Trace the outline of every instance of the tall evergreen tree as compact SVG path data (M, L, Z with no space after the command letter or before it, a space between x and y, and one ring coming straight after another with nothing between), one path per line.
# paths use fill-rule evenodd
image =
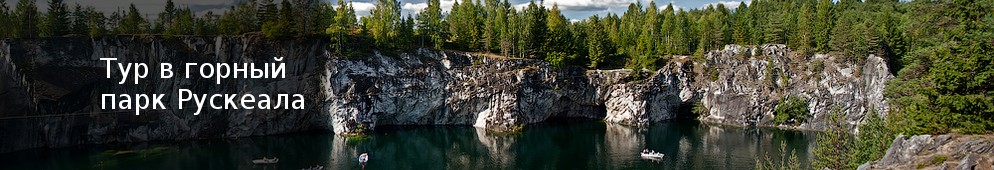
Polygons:
M371 22L367 27L378 45L390 45L392 41L394 41L397 36L401 21L400 5L399 1L393 0L379 0L379 1L371 12L370 17Z
M445 40L447 29L444 25L442 17L441 8L440 9L441 4L439 0L429 0L427 3L428 6L418 14L417 20L418 20L417 32L421 37L425 37L432 46L436 49L442 49Z
M193 15L189 8L184 8L174 12L174 16L173 21L169 22L170 24L165 32L170 35L193 35L196 27L195 26L196 20Z
M547 35L546 12L545 8L537 4L532 1L524 10L521 22L524 24L524 29L522 29L521 38L523 46L521 49L524 53L526 57L535 58L543 56L544 51L542 51Z
M821 169L825 168L830 169L855 169L855 166L851 166L850 162L852 159L850 153L853 149L853 141L852 137L848 132L847 126L844 122L841 109L836 107L828 117L826 131L818 135L816 141L817 141L814 152L815 156L812 166L816 169Z
M71 19L70 34L82 35L86 35L89 29L87 22L89 17L87 12L78 4L75 4L75 6L71 14Z
M657 44L657 39L661 36L659 36L661 21L661 17L657 11L657 7L654 1L649 3L649 5L646 9L645 14L644 24L642 26L640 35L637 41L637 49L640 53L633 55L638 55L642 57L655 57L657 50L654 48Z
M86 12L88 15L87 23L88 31L88 35L92 37L102 36L105 35L109 32L106 26L106 17L100 12L95 11L94 7L87 7Z
M7 7L6 1L0 1L0 23L7 23L9 24L0 24L0 39L13 37L13 31L14 27L10 23L13 23L12 18L12 16L8 6Z
M37 27L38 23L39 13L35 4L34 0L19 0L15 8L14 13L14 23L15 28L13 30L14 37L23 38L34 38L38 36L38 31L39 31Z
M143 33L142 25L147 24L145 20L141 16L141 15L136 8L134 4L131 4L126 15L123 16L119 21L116 29L118 33L123 34L138 34Z
M795 38L791 38L791 43L790 44L793 49L799 51L812 52L812 43L814 38L814 34L812 28L811 14L808 12L814 10L806 4L804 4L799 13L797 19L797 27L796 31L792 34Z
M612 47L613 47L608 39L602 24L595 14L588 19L589 23L588 30L587 46L590 63L589 62L589 67L593 68L597 68L604 65L604 62L606 62L608 57L613 53Z
M259 24L261 25L266 23L267 22L276 22L279 18L279 12L280 10L274 2L273 0L260 0L258 5L258 9L256 15L260 23Z
M172 0L167 0L166 4L163 11L162 12L158 14L158 19L156 23L151 32L158 33L160 33L165 31L169 28L168 27L172 25L172 22L175 16L177 11L176 12L175 6Z
M829 42L832 28L834 28L834 23L835 21L833 4L831 0L818 0L818 4L816 8L816 15L813 23L814 43L818 52L826 52L832 49L828 48L831 46Z

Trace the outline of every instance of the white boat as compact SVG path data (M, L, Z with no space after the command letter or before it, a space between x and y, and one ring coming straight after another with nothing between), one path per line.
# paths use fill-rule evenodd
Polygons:
M368 162L369 158L368 159L368 154L366 153L361 153L358 159L359 164L360 163L364 163Z
M640 154L641 157L647 159L662 159L664 156L664 154L650 150L643 150Z
M274 157L274 158L269 159L271 158L262 157L264 158L252 160L252 163L257 164L273 164L278 163L279 159Z

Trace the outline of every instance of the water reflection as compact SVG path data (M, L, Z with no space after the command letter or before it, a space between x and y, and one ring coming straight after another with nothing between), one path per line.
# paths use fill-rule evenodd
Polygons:
M0 155L0 169L252 169L298 169L321 164L329 169L362 169L356 158L361 153L370 152L370 161L365 169L752 169L756 157L768 153L777 160L779 142L786 142L788 148L797 150L803 166L807 167L808 149L814 137L813 133L767 129L750 129L704 125L691 121L682 121L658 124L642 129L590 120L566 120L533 125L520 134L506 135L492 135L483 130L472 127L383 127L366 140L352 140L323 132L223 140L208 140L173 143L150 143L119 145L105 145L55 149L41 149ZM659 162L641 160L637 153L643 148L650 148L667 155ZM273 165L253 165L250 160L263 157L280 157L280 163Z

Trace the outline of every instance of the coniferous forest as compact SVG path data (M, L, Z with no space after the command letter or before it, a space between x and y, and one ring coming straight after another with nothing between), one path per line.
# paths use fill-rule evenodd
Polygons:
M372 44L379 50L404 50L430 48L489 53L511 57L546 60L555 66L578 66L593 69L626 68L655 70L674 56L687 56L700 61L705 52L719 49L728 44L750 45L785 44L796 52L809 56L817 53L835 55L858 64L870 54L884 57L897 78L888 83L885 93L894 109L886 114L887 130L908 135L919 134L964 133L969 134L994 132L994 0L917 0L906 2L894 0L757 0L731 8L721 5L679 10L668 4L630 4L624 13L595 16L576 21L566 18L555 4L542 4L534 1L519 9L505 0L460 0L444 13L439 0L427 0L428 7L415 14L403 15L398 0L379 0L368 16L357 17L354 7L341 0L334 4L300 0L253 0L240 2L221 14L209 12L199 16L187 8L178 7L170 0L157 17L147 19L132 5L125 10L105 13L83 6L65 3L61 0L49 0L47 13L39 13L34 0L21 0L16 4L0 3L0 25L0 38L33 38L71 36L100 36L146 34L167 36L196 35L200 36L260 34L273 39L286 39L304 36L325 36L331 39L331 48L346 56L370 49L350 48Z

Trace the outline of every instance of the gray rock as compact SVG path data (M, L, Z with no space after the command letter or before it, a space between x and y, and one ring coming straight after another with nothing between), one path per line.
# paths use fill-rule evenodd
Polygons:
M931 167L928 169L989 169L993 166L991 161L994 156L994 151L989 150L994 143L990 135L959 135L951 134L949 135L935 135L899 136L893 142L891 146L887 151L885 156L879 160L871 162L866 169L915 169L921 167ZM943 156L945 160L941 162L935 162Z

